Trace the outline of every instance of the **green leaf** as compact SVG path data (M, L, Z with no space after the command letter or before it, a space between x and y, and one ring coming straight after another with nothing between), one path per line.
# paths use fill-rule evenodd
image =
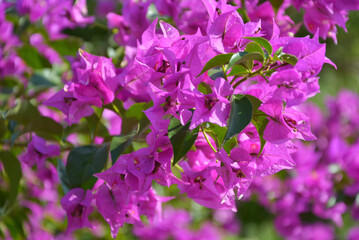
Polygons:
M238 144L236 137L233 137L229 139L229 140L224 143L223 147L225 151L229 154L230 154L231 150L237 146Z
M37 51L37 49L28 44L26 44L17 50L17 53L29 67L31 67L34 69L51 68L51 63L42 55Z
M257 109L261 106L262 102L261 100L251 95L247 94L243 96L245 96L251 103L252 105L252 109L253 115Z
M51 87L56 86L56 84L50 81L46 78L36 73L32 75L29 81L32 86L35 87Z
M267 115L263 112L257 109L261 106L262 102L261 100L251 95L243 95L251 102L252 108L252 122L255 126L259 135L260 139L261 146L259 154L260 155L263 149L266 142L263 137L263 133L268 123Z
M110 146L110 151L112 162L113 165L117 160L120 155L130 146L134 138L137 133L137 131L130 132L132 133L113 137Z
M172 145L174 154L174 157L172 165L174 165L183 157L184 157L191 148L197 138L199 129L199 127L195 128L196 129L190 130L189 128L191 121L189 121L184 125L181 124L179 120L173 117L172 116L168 130L168 136Z
M233 54L234 53L230 53L228 54L221 54L216 56L207 62L204 67L200 73L197 77L199 76L210 69L213 68L225 65L225 64L229 64L228 63L231 58Z
M213 80L215 80L220 77L223 78L225 78L224 73L222 67L217 67L213 68L209 70L208 71L208 76Z
M216 124L210 123L205 123L206 127L205 131L215 140L217 147L218 148L220 148L224 139L227 129L226 127L221 127Z
M280 57L283 53L282 50L283 52L283 47L281 47L277 49L273 55L273 60L276 61L280 60L279 56Z
M85 27L67 28L62 31L63 33L68 35L71 36L78 37L84 40L85 41L93 42L95 38L96 39L99 39L104 40L105 43L112 32L105 26L101 26L103 25L97 23L95 24L89 25Z
M21 166L20 163L16 157L12 152L8 151L1 151L0 154L0 158L1 162L6 174L7 174L9 181L10 188L8 191L7 198L4 205L2 206L1 207L1 212L6 212L11 206L15 201L17 197L19 185L20 180L22 176Z
M284 1L285 0L269 0L269 1L271 4L275 12L277 13L278 10Z
M76 56L78 50L81 46L82 45L82 41L80 39L72 37L66 37L66 38L53 41L49 42L49 45L59 53L60 55L65 56Z
M36 107L32 105L29 101L23 101L18 104L13 108L9 110L6 117L9 119L11 119L17 121L18 123L27 124L39 117L40 117L40 113Z
M252 118L252 105L250 101L247 97L240 95L235 95L233 98L231 105L231 109L228 127L226 134L224 138L224 143L236 134L240 133L250 122Z
M4 137L7 131L7 127L6 124L5 119L3 119L0 115L0 139Z
M213 92L210 86L204 82L201 82L198 86L197 88L201 93L206 94L211 94Z
M254 42L250 42L246 45L245 50L245 52L255 52L260 53L264 58L264 52L262 48L258 43Z
M283 54L280 57L281 60L294 66L295 66L298 61L298 58L296 56L289 54L285 54L287 53Z
M46 139L51 140L57 140L61 139L63 129L62 125L52 119L52 118L41 116L32 120L26 127L24 131L25 132L34 132L39 136Z
M264 38L260 37L243 37L245 38L253 41L257 43L265 49L268 53L270 55L272 54L273 50L272 46L269 41Z
M136 103L132 105L131 106L126 112L125 110L125 117L128 118L134 118L138 120L138 121L142 119L144 115L143 111L145 110L145 105L148 103L144 103L145 102L141 103Z
M87 121L90 132L91 130L91 135L92 137L95 133L96 131L96 136L99 136L105 138L109 137L110 135L107 128L105 126L101 121L97 115L97 114L94 113L90 116L85 118Z
M62 189L66 195L71 188L70 187L70 183L67 175L66 168L62 160L61 159L57 159L57 171L59 178Z
M261 154L263 149L266 142L263 137L264 131L269 121L267 118L267 115L263 112L257 109L253 115L253 117L252 122L256 128L260 138L261 147L258 155L260 155Z
M72 149L69 154L67 159L66 170L69 182L71 188L80 187L86 189L91 189L96 181L96 179L93 174L101 172L105 166L108 158L109 146L106 144L99 148L95 146L91 145L79 147Z
M231 72L226 76L243 76L249 73L248 72L248 71L244 66L240 65L234 65L232 68Z
M259 62L263 62L264 60L264 56L259 53L255 52L251 53L245 52L240 52L233 54L233 55L230 60L227 67L227 71L233 66L239 64L246 64L246 62L252 62L255 60Z

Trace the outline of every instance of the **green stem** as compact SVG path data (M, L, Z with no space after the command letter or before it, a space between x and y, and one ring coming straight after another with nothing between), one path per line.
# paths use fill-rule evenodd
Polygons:
M224 65L222 65L222 72L223 70L225 80L228 82L226 71L224 67Z
M243 82L249 79L250 78L261 74L264 69L264 66L262 66L262 67L243 78L234 85L233 88L234 90L237 87Z
M207 142L211 148L216 154L217 152L217 151L210 142L208 138L202 125L200 126L202 133L203 131L203 134Z
M111 105L115 111L117 115L121 116L121 112L117 106L112 102Z
M181 167L177 164L173 165L181 172L184 172L183 168Z

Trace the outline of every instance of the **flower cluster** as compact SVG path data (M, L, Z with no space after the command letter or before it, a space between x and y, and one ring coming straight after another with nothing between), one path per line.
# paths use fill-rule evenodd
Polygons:
M294 229L291 224L299 220L292 215L295 208L298 215L313 207L315 214L324 219L335 216L335 221L339 226L346 205L335 202L328 208L334 194L332 180L340 176L320 164L321 155L314 148L299 142L316 140L316 135L321 137L317 143L320 150L333 145L325 154L333 158L330 163L346 171L347 177L355 180L358 166L355 156L358 149L345 140L358 137L353 130L359 121L350 107L330 102L334 117L326 124L339 136L331 136L331 131L319 129L315 121L313 135L308 118L316 114L299 106L319 92L318 75L325 63L335 66L325 55L326 45L319 42L319 37L335 37L335 25L344 27L347 11L358 9L354 1L350 4L345 1L284 1L279 5L269 1L240 1L212 0L171 2L162 0L144 1L125 0L121 2L122 14L113 13L116 1L100 1L96 10L98 20L88 14L86 1L50 1L20 0L15 3L0 3L0 28L5 33L0 36L0 77L6 87L0 93L6 95L0 114L1 160L0 168L7 176L0 183L12 193L0 203L2 212L9 211L17 196L22 172L29 191L21 195L19 205L32 211L29 217L35 223L25 225L26 232L33 237L47 237L48 233L42 230L36 212L41 211L41 202L49 206L49 214L56 218L67 216L67 232L58 237L68 238L74 230L85 227L93 228L100 224L90 217L98 213L110 226L112 238L116 238L120 228L133 225L134 233L141 238L150 239L155 234L164 239L181 235L196 239L205 232L214 239L221 238L220 230L209 223L196 232L192 229L172 228L171 222L175 217L184 228L191 223L190 217L182 211L161 207L176 198L157 190L162 188L177 189L179 196L184 196L207 208L216 209L218 216L217 225L239 232L230 222L234 215L219 212L228 210L237 211L236 201L242 198L253 183L262 192L268 190L262 182L265 177L295 166L301 178L290 179L285 184L290 190L277 202L275 208L281 215L277 225L283 235L295 238L300 230ZM284 12L292 4L298 9L305 8L304 23L315 36L293 37L301 24L296 23ZM344 189L350 197L359 190L355 181ZM57 202L59 184L63 192L61 201L62 213ZM356 96L344 94L339 97L355 102ZM298 195L307 197L298 206L289 205L299 202ZM323 141L322 130L329 136L330 142ZM346 121L335 117L348 114ZM106 17L107 27L99 23ZM27 199L39 197L38 203ZM316 190L305 191L308 186ZM9 175L10 170L19 174ZM4 236L15 233L4 232Z
M322 115L320 110L313 105L307 104L303 110L312 117L312 126L318 140L305 145L297 143L299 149L293 156L296 166L295 170L291 170L288 175L282 181L272 176L267 179L256 179L252 187L253 192L258 193L260 202L275 214L275 225L280 234L287 239L305 239L309 232L315 232L316 239L335 239L335 229L333 224L339 227L343 226L342 215L350 213L352 221L358 220L358 155L358 145L359 127L358 123L359 97L354 93L347 91L341 91L337 98L328 98L327 105L329 111L328 115ZM347 239L355 239L355 228Z

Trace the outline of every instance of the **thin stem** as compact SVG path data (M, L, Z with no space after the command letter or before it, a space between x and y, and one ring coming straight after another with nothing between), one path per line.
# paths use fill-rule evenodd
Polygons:
M210 142L208 138L202 125L200 126L202 133L203 131L203 134L207 142L211 148L216 154L217 152L217 151Z
M237 87L243 82L247 80L252 77L257 76L255 75L260 75L264 69L263 65L262 67L243 78L234 85L233 88L234 90Z
M232 85L239 76L235 76L230 83Z
M260 75L265 79L268 84L269 82L269 81L267 77L263 74Z
M225 80L228 82L226 71L224 67L224 65L222 65L222 72L223 70Z
M111 105L115 111L117 115L121 116L121 112L116 105L112 102Z
M173 165L181 172L184 172L183 168L177 164Z

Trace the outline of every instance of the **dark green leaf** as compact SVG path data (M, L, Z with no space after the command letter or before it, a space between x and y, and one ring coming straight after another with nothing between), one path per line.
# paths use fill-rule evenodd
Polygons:
M18 123L27 124L39 117L40 117L40 113L37 108L27 101L23 101L18 104L13 108L9 110L7 114L7 118L10 119L17 121Z
M65 166L62 160L61 159L57 159L57 171L59 178L61 186L65 194L71 189Z
M93 145L78 147L71 150L67 158L66 171L71 188L80 187L87 189L90 189L96 181L96 179L93 174L101 172L105 166L108 158L109 146L106 144L99 148Z
M253 115L257 109L261 106L262 102L261 100L251 95L243 95L251 102L252 106L252 109Z
M298 61L298 58L296 56L289 54L282 54L280 57L281 60L294 66L295 66Z
M195 128L196 129L190 130L189 128L191 121L189 121L184 125L181 124L179 120L173 117L172 117L168 130L168 136L170 139L173 148L174 156L173 162L172 165L174 165L183 157L184 157L191 148L197 138L199 129L199 127Z
M227 67L227 71L233 66L238 64L242 64L248 62L252 62L255 60L259 62L263 62L264 60L264 56L259 53L255 52L251 53L245 52L237 52L239 53L235 53L231 58Z
M275 12L277 13L278 10L284 1L285 0L269 0L269 1L271 4Z
M198 86L197 88L201 93L206 94L211 94L213 92L210 86L204 82L201 82Z
M34 132L39 136L49 140L57 140L61 139L63 129L62 125L52 119L52 118L41 116L32 120L26 127L24 131L27 132Z
M67 35L81 38L85 41L92 41L95 39L101 39L105 42L107 41L108 37L110 34L110 30L105 26L103 26L99 24L94 24L84 27L68 28L63 30L62 32Z
M258 43L254 42L250 42L246 45L245 50L245 52L255 52L260 53L263 57L264 59L264 52L262 48Z
M225 143L229 139L236 134L240 133L250 122L252 118L252 105L250 101L247 97L240 95L235 95L233 98L231 105L231 109L228 127L224 140Z
M272 46L269 41L264 38L260 37L243 37L245 38L253 41L257 43L261 46L267 51L269 55L271 55L273 50Z
M113 137L111 143L110 147L110 151L111 155L112 163L113 164L117 161L118 157L129 147L133 140L133 139L137 133L138 132L134 131L130 133L125 135L117 136Z
M22 176L21 167L20 163L16 157L12 152L8 151L1 151L0 154L0 159L2 163L4 169L8 177L9 181L10 189L8 189L7 199L6 200L4 206L1 206L1 210L2 212L6 212L11 206L15 201L17 197L19 185L20 180Z
M25 45L18 49L17 52L18 54L24 61L28 66L33 68L34 69L51 68L51 63L42 55L38 52L36 48L32 47L31 45L25 44Z
M0 139L4 137L6 133L7 129L5 119L3 119L0 115Z
M227 54L221 54L216 56L207 62L201 72L197 77L199 76L210 69L213 68L225 65L225 64L229 64L228 63L231 58L233 54L234 53L231 53Z
M213 80L217 80L215 79L222 77L220 78L225 78L224 73L222 67L216 67L214 68L213 68L209 70L208 71L208 76Z

